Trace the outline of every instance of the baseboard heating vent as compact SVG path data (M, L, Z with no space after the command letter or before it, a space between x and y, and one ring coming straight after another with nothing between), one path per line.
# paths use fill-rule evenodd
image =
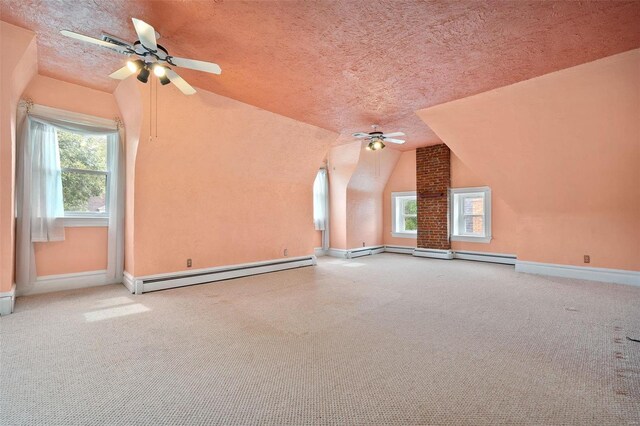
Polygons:
M405 246L404 246L385 245L385 252L403 254L407 254L411 255L416 249L415 247Z
M458 251L454 251L454 258L457 259L469 260L487 262L504 264L515 265L516 263L516 255L507 254L487 253L480 252Z
M449 250L431 249L420 248L416 248L413 252L413 256L422 257L442 259L454 259L453 251Z
M140 294L148 292L180 287L213 282L254 275L315 265L316 261L316 256L304 256L302 257L279 259L267 261L196 270L139 277L133 277L129 274L125 272L125 286L131 291L136 294Z
M347 258L354 258L371 255L378 254L384 252L384 246L376 246L374 247L364 247L361 249L352 249L347 251Z

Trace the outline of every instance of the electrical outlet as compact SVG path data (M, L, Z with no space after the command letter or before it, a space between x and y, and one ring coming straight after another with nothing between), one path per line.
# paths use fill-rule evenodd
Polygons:
M590 263L590 255L584 255L584 263Z
M192 259L190 258L188 259L187 260L187 266L188 268L192 267Z
M362 246L365 247L365 242L362 242Z
M285 257L288 256L288 249L285 248L284 251L284 255Z

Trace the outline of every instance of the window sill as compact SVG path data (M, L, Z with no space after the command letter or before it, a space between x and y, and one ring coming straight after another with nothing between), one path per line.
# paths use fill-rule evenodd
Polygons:
M492 240L491 236L484 237L466 236L460 236L452 235L450 238L451 241L467 242L480 243L488 243Z
M411 238L416 239L417 237L417 233L409 233L391 232L392 236L398 238Z
M109 223L109 217L64 217L64 227L108 227Z

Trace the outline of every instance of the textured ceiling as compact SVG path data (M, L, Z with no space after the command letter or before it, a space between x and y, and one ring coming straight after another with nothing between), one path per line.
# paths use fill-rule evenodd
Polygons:
M384 131L404 131L408 135L403 150L436 142L438 137L415 116L414 111L618 53L640 47L640 2L406 1L347 0L343 1L206 1L1 0L0 19L37 32L40 74L106 91L113 91L117 83L105 76L124 64L124 56L61 36L58 30L66 29L98 37L105 31L131 41L136 39L130 17L137 17L153 25L162 36L160 42L173 55L217 62L224 69L221 77L182 69L178 72L195 86L343 134L341 141L350 141L349 133L368 129L373 122L381 124Z

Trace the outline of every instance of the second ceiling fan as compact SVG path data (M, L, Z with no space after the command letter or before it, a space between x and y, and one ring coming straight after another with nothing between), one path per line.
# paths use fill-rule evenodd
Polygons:
M173 70L171 66L185 68L217 74L221 74L221 67L214 63L171 56L165 48L157 43L157 33L152 26L141 20L132 18L135 29L139 39L132 44L113 37L107 36L99 39L62 29L61 34L65 36L107 48L128 56L138 57L137 59L128 61L126 65L109 75L111 78L122 80L137 72L137 79L146 84L152 71L162 85L173 83L184 95L192 95L197 91Z
M371 132L357 132L352 134L353 137L360 139L364 139L369 141L365 149L374 151L383 149L385 146L384 142L388 142L396 144L404 144L406 141L399 139L395 139L395 137L400 136L406 135L402 132L384 133L378 130L378 125L372 125L373 131Z

